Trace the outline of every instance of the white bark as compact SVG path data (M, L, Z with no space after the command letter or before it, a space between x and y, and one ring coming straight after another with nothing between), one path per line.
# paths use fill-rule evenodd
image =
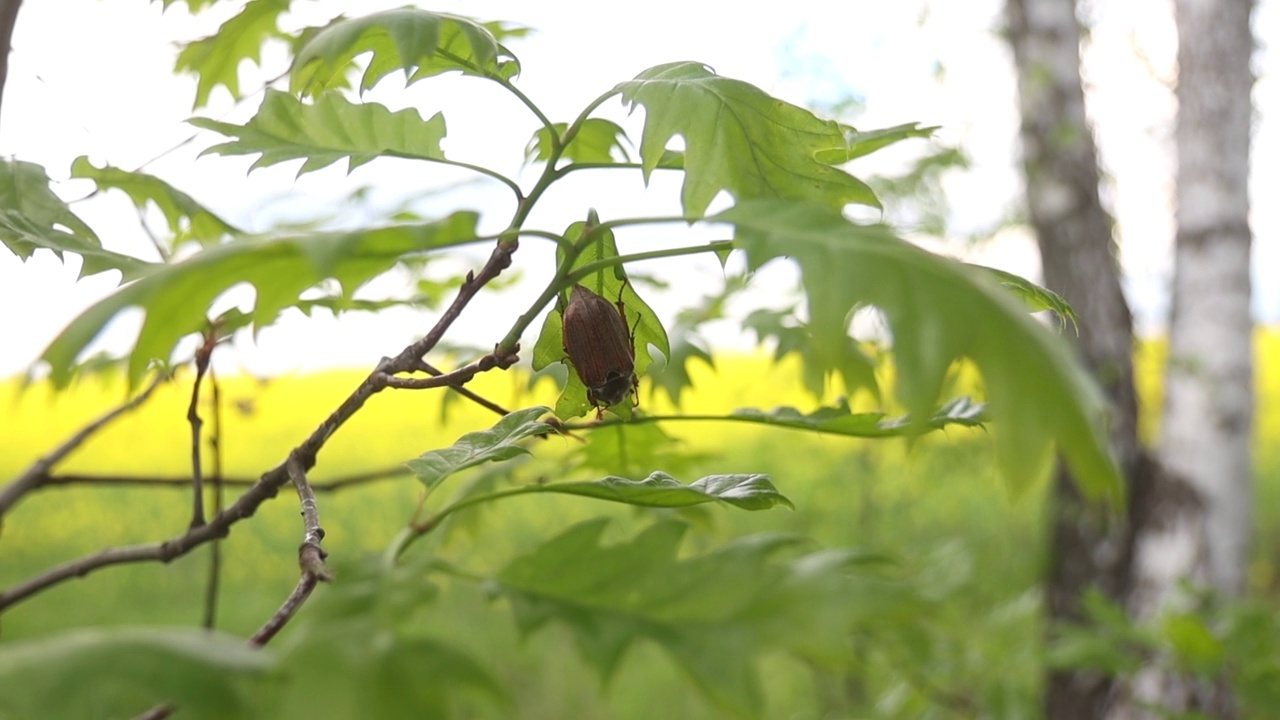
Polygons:
M1221 593L1232 597L1243 591L1251 525L1251 443L1253 407L1252 324L1250 316L1248 162L1253 77L1249 66L1254 43L1249 26L1252 0L1176 0L1179 40L1177 222L1174 292L1160 457L1165 470L1197 490L1206 507L1205 531L1208 542L1208 579Z

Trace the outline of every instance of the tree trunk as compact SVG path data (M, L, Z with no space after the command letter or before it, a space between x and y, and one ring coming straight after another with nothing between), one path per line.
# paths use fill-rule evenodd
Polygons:
M1122 292L1110 220L1099 199L1099 174L1094 142L1086 119L1080 69L1080 29L1073 0L1007 0L1006 8L1007 29L1017 68L1022 123L1021 134L1029 216L1038 239L1046 285L1065 297L1080 317L1077 348L1103 388L1112 407L1110 440L1132 497L1144 493L1152 473L1137 436L1137 407L1132 358L1133 335L1130 311ZM1052 531L1047 597L1050 624L1080 618L1080 595L1094 586L1119 603L1126 596L1130 554L1130 524L1084 502L1066 468L1059 463L1050 507ZM1114 681L1094 672L1050 672L1044 698L1046 718L1067 720L1100 717L1113 694Z
M1177 0L1175 7L1179 44L1178 111L1175 138L1177 151L1175 272L1159 458L1168 483L1191 490L1178 493L1183 502L1166 503L1163 521L1138 526L1129 609L1135 619L1149 619L1186 600L1178 597L1178 582L1186 578L1215 589L1223 597L1232 598L1243 592L1251 527L1251 441L1253 408L1252 332L1249 269L1251 234L1248 225L1248 160L1250 141L1253 37L1250 30L1251 0ZM1150 668L1137 676L1112 718L1143 718L1152 716L1128 704L1152 703L1175 710L1198 710L1219 719L1235 715L1230 697L1223 687L1210 687Z

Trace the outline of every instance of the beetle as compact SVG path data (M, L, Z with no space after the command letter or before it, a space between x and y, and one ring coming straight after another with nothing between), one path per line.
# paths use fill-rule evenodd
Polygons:
M635 373L634 335L628 328L621 299L616 305L580 284L573 287L570 300L562 314L563 336L563 347L578 376L587 389L587 399L597 410L597 418L602 418L604 409L621 403L638 389L638 379Z

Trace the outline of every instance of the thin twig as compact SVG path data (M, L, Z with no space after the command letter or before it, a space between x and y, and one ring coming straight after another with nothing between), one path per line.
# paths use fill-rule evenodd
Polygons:
M471 380L476 374L495 368L506 369L519 360L516 352L502 353L498 347L494 352L486 355L474 362L447 373L428 378L414 377L403 377L385 374L377 380L385 386L397 389L426 389L442 387L457 387ZM514 349L518 351L518 346Z
M113 565L151 561L168 562L207 542L225 536L233 524L252 515L263 502L277 495L280 487L290 479L283 461L263 476L234 502L203 526L191 528L184 534L162 542L108 549L56 566L0 592L0 611L55 585L75 577L82 577L99 569ZM454 300L425 337L408 346L394 358L384 358L375 369L289 456L306 472L314 465L316 456L333 434L362 407L369 398L386 387L385 378L396 372L409 372L433 348L479 290L511 264L511 257L519 245L515 240L500 241L479 273L469 274Z
M212 454L212 470L211 481L214 492L214 513L222 512L225 502L225 489L222 481L223 471L222 417L221 408L221 390L215 372L211 366L209 373L212 405L212 431L210 439ZM208 629L214 629L216 625L222 562L222 541L216 540L210 544L209 566L205 596L203 626Z
M205 516L203 504L203 481L201 455L201 433L203 422L199 415L198 406L202 381L209 367L212 350L216 344L216 333L210 330L206 335L204 343L195 355L196 376L192 388L191 398L186 416L191 426L191 447L192 469L193 504L191 527L197 527L205 523Z
M108 424L124 414L135 409L147 400L161 383L169 379L169 374L161 373L137 396L106 413L84 427L61 445L35 463L17 479L0 490L0 518L4 515L22 496L48 482L50 469L85 442L89 438Z
M504 416L511 412L507 409L479 395L463 386L453 385L449 389L497 414ZM423 361L418 364L417 368L430 375L437 377L444 375L444 373L430 364Z
M191 479L186 477L120 476L101 476L77 474L52 475L41 482L41 487L72 485L123 486L151 487L175 489L191 487ZM411 473L405 466L396 467L341 477L331 481L315 483L311 486L315 492L332 492L387 479L403 476ZM251 487L260 480L230 477L232 478L221 478L220 483L223 487Z
M298 494L304 523L304 539L299 548L299 562L301 573L298 584L276 612L249 640L250 645L260 647L270 641L294 616L320 581L329 581L333 576L324 564L326 554L321 545L324 535L319 519L317 502L300 463L297 458L291 456L285 466Z

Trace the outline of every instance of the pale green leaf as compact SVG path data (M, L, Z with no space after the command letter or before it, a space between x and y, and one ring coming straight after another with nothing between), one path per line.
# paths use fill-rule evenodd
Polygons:
M144 209L148 203L154 204L164 216L174 239L171 248L188 238L203 244L214 244L226 236L241 234L239 230L196 201L192 197L154 176L139 172L133 172L110 166L96 167L84 155L72 163L71 177L92 179L99 189L118 189L126 193L138 209Z
M706 476L687 485L681 483L665 472L656 471L640 482L612 475L593 481L551 483L526 488L529 493L563 494L587 497L643 507L680 508L718 501L746 510L764 510L780 505L794 509L790 500L780 493L766 474L731 474Z
M496 23L482 23L466 17L407 7L379 12L357 18L340 18L319 30L298 51L291 74L291 90L299 94L316 94L323 90L343 85L356 57L366 53L372 54L360 83L361 90L369 89L385 76L397 70L405 71L406 84L448 71L460 71L466 74L508 80L519 73L519 62L511 52L499 42L499 38L522 35L524 30Z
M252 168L264 167L295 159L306 159L298 174L321 169L347 157L350 170L383 155L415 159L440 159L444 157L440 144L446 133L444 117L438 113L425 122L415 109L394 111L375 103L352 103L336 94L324 94L313 104L305 104L286 93L269 90L257 114L243 126L201 118L190 119L193 124L237 139L210 147L203 152L224 155L261 155Z
M840 164L864 156L889 145L906 139L931 137L936 127L920 127L919 123L910 123L892 127L862 132L845 126L845 145L818 151L815 156L820 161L832 164Z
M346 297L372 278L394 267L404 256L475 239L476 213L460 212L435 222L413 225L399 225L363 230L320 232L307 235L245 239L208 248L177 263L161 267L89 308L72 322L43 353L42 360L49 363L54 386L64 387L72 376L76 359L113 318L129 308L140 308L145 315L138 338L129 356L128 375L131 384L136 383L152 359L168 360L177 343L188 334L205 332L209 324L208 311L213 300L238 283L249 283L256 289L256 301L250 313L255 328L271 324L285 308L301 305L301 292L331 277L337 281Z
M752 269L776 257L789 256L799 264L809 301L810 324L819 360L838 357L848 342L848 316L854 308L870 304L884 313L892 331L898 394L918 423L925 424L953 362L971 358L983 376L999 463L1015 487L1025 487L1042 469L1055 442L1088 495L1120 501L1123 488L1104 435L1105 411L1101 394L1065 342L1031 318L1017 299L980 271L930 254L897 238L886 227L854 225L834 209L810 204L761 201L741 204L714 218L737 226L737 242L746 250Z
M233 99L241 99L238 74L240 65L245 59L259 65L262 45L270 38L281 36L276 22L280 15L289 9L289 0L250 0L240 12L222 24L215 34L187 44L176 58L175 71L197 75L197 87L194 107L206 107L212 90L219 86L225 87Z
M127 279L145 271L150 263L102 248L99 238L50 188L50 180L42 166L28 162L0 158L0 241L21 259L28 259L37 249L48 249L64 260L64 253L73 253L82 257L81 276L87 276L114 269L120 270Z
M561 157L576 163L608 164L616 162L615 151L627 162L631 162L624 129L614 122L599 118L588 118L583 122L578 131L568 142L563 149ZM545 162L550 159L554 144L551 129L539 127L525 152L529 160ZM561 137L569 126L565 123L556 123L552 126Z
M548 408L539 406L513 412L505 416L490 429L465 434L450 447L431 451L405 463L410 469L429 490L433 489L449 476L465 469L485 463L506 460L529 452L521 443L530 437L555 432L551 426L537 420L549 412Z
M685 143L683 162L685 173L682 198L686 215L700 216L717 193L725 190L738 201L758 198L808 200L839 208L851 203L881 207L873 192L865 183L820 158L820 154L845 153L853 130L834 121L820 119L807 110L772 97L748 83L719 76L699 62L679 62L652 67L630 81L619 84L615 89L630 107L642 106L646 112L640 152L645 178L666 159L667 144L678 134Z
M983 271L991 274L1003 287L1020 297L1032 312L1049 310L1055 313L1064 326L1068 320L1078 332L1079 322L1078 317L1067 301L1055 292L1031 282L1015 274L989 267L973 265Z
M199 628L94 628L68 632L47 638L0 643L0 718L130 718L162 701L181 707L183 717L215 719L248 716L253 708L251 690L275 664L272 654L247 646L243 639Z

